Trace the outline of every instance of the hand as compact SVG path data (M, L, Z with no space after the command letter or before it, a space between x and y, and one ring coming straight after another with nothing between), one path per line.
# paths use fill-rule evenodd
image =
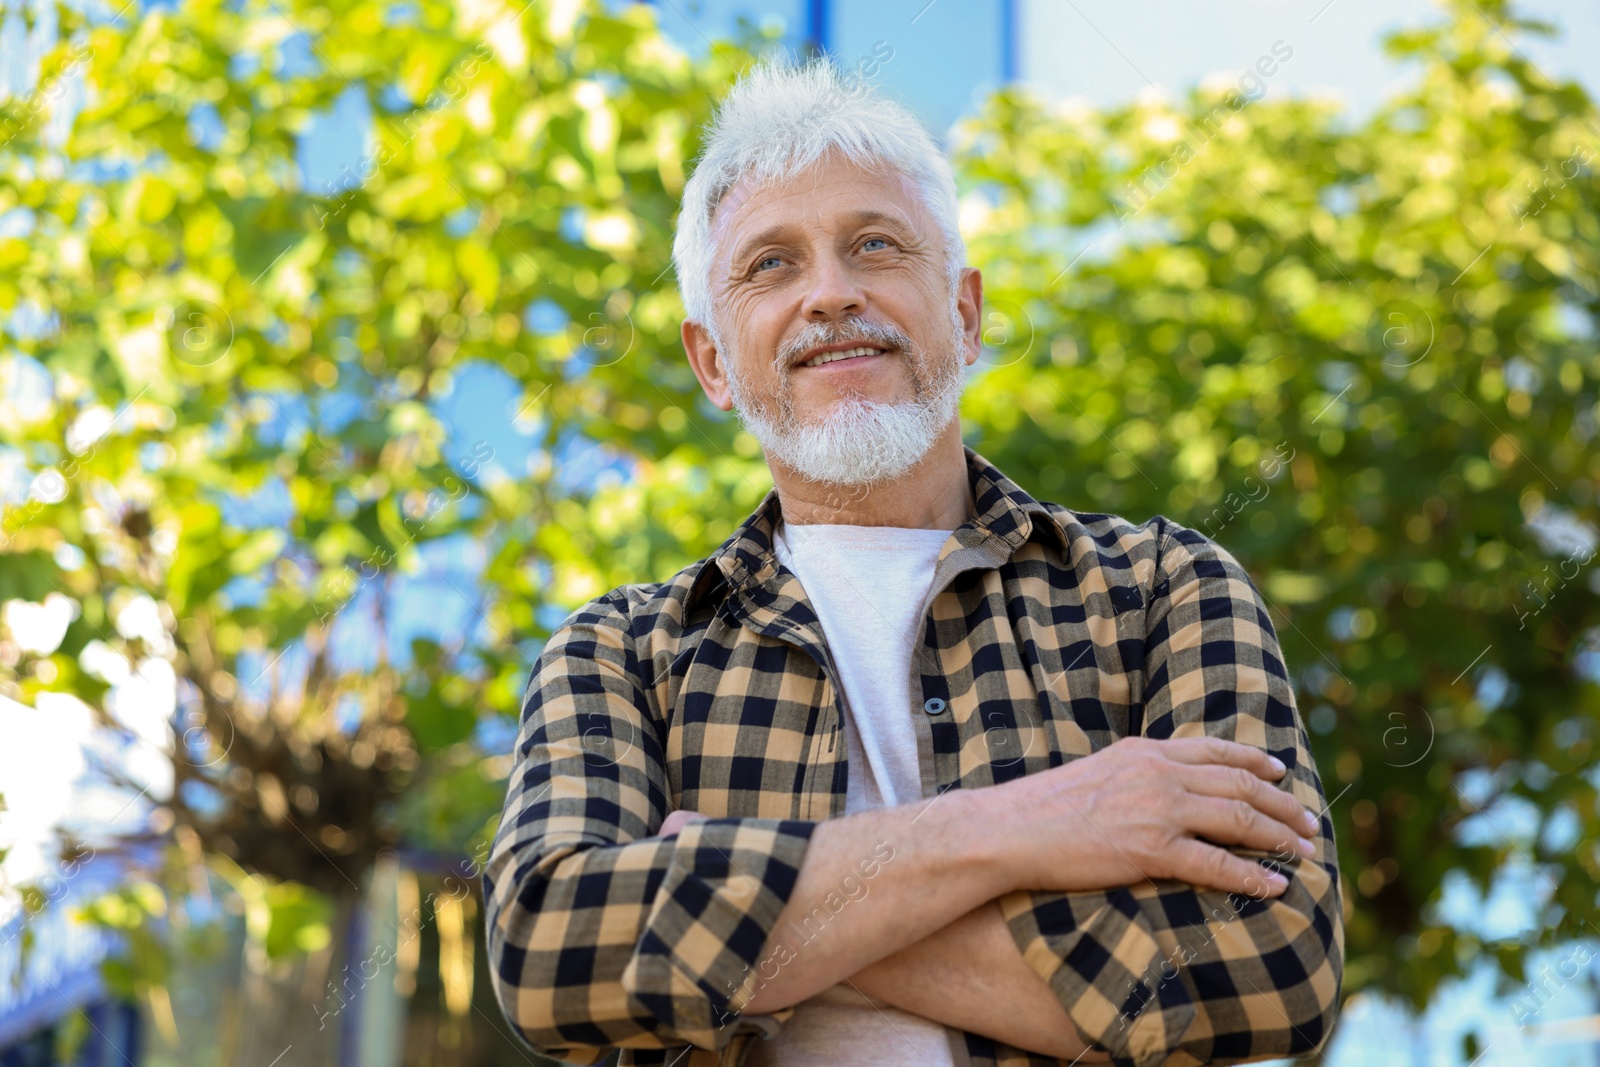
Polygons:
M708 819L710 816L687 810L674 810L667 815L657 836L669 836L677 833L685 826L692 822Z
M1149 739L1129 736L1090 756L974 793L993 833L1003 836L1002 853L1015 872L1017 888L1081 891L1133 885L1147 878L1168 878L1254 897L1277 896L1288 886L1284 877L1219 845L1314 856L1316 824L1290 793L1271 785L1285 773L1281 765L1261 749L1216 738Z

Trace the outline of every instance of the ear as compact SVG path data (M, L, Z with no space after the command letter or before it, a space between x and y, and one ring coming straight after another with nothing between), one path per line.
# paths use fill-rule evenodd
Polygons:
M723 359L725 355L716 348L709 330L698 322L686 320L681 324L681 339L690 364L706 395L716 407L725 412L730 410L733 406Z
M963 324L964 360L968 366L975 364L982 354L982 279L979 269L967 267L962 269L957 283L958 309Z

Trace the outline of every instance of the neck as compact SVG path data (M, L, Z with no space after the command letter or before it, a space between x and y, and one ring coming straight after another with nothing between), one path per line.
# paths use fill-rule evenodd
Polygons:
M903 475L867 486L845 486L809 480L769 456L768 462L778 494L784 522L795 524L829 524L953 530L975 515L959 422L957 418L948 425L922 459Z

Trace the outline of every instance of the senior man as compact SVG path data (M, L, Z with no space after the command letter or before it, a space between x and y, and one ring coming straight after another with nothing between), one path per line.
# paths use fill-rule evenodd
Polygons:
M980 357L981 276L965 262L948 162L900 105L843 83L828 63L760 65L721 104L683 199L673 256L685 305L682 344L708 398L739 417L761 443L776 487L715 553L659 583L625 585L577 609L552 635L529 678L508 799L484 877L491 969L506 1015L535 1049L586 1065L621 1047L619 1063L703 1067L1231 1062L1311 1052L1328 1038L1340 996L1343 932L1331 821L1269 615L1244 569L1213 541L1160 516L1141 524L1036 500L961 440L957 405L966 369Z

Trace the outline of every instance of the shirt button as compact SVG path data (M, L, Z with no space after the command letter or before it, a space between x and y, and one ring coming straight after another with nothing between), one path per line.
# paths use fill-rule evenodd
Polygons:
M946 710L946 703L943 699L935 697L927 700L923 706L925 712L930 715L936 715L940 714Z

